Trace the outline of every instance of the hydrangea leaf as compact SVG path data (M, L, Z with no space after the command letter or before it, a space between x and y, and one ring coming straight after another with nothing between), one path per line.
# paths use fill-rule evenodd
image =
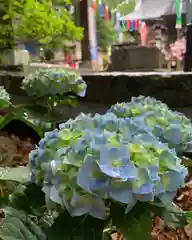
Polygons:
M51 240L61 240L61 236L64 236L66 240L74 240L78 238L80 240L101 239L102 239L103 232L104 228L104 221L99 219L94 218L90 216L72 217L74 218L71 217L67 211L64 211L55 221L54 223L48 231L48 239Z
M138 203L134 206L132 210L130 211L125 215L125 206L117 203L113 203L111 208L112 218L113 225L117 227L117 228L123 235L126 240L138 239L151 240L152 223L152 219L150 215L149 208L148 204L144 203Z

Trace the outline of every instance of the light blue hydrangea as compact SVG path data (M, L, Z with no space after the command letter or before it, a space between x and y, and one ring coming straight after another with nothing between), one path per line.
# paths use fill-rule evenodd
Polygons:
M130 102L126 103L118 103L112 106L108 111L108 113L114 113L117 117L122 118L131 118L142 127L140 128L147 127L147 131L151 131L153 135L157 137L161 142L168 143L170 148L175 148L178 153L191 150L192 136L192 124L190 120L186 118L183 114L170 110L167 105L153 98L149 97L140 96L138 97L133 97ZM143 123L147 126L142 125Z
M45 133L45 137L39 143L39 147L30 153L29 158L29 168L30 166L33 181L41 185L45 193L48 206L54 206L58 204L67 209L72 216L79 216L84 214L88 214L96 218L104 219L106 210L106 201L116 201L126 205L126 212L127 214L138 201L144 201L155 203L157 199L163 204L174 199L177 189L184 185L184 180L187 175L187 171L181 163L174 150L170 149L156 138L148 128L144 120L139 119L140 124L132 118L120 118L111 112L104 115L97 114L94 116L81 114L74 120L71 119L52 132Z
M87 86L78 72L69 70L70 69L58 68L47 68L45 69L41 69L25 77L22 83L22 89L26 91L29 96L43 97L48 96L56 96L54 95L61 96L71 93L81 97L85 97L86 91Z

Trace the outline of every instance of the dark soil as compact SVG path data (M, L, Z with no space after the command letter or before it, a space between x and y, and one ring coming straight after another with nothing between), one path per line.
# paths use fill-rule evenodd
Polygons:
M0 150L1 158L0 165L1 167L5 166L9 167L26 166L28 162L28 158L29 152L35 148L35 144L32 142L30 138L23 139L21 140L20 138L13 135L10 135L6 132L1 132L0 135Z

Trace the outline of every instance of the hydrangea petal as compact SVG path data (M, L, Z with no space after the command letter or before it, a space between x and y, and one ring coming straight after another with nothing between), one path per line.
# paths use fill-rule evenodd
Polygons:
M164 205L167 205L171 203L169 202L172 202L175 197L177 192L176 191L170 192L167 191L167 192L162 193L157 196L161 201Z
M116 201L127 204L131 201L132 201L133 195L132 197L133 193L131 187L131 183L130 183L126 181L121 181L121 182L117 180L112 180L109 186L109 197Z
M136 170L134 166L130 163L130 157L128 149L128 146L125 145L125 146L115 148L115 147L108 148L106 147L102 148L100 152L100 159L101 160L97 161L100 169L101 169L102 172L109 176L114 178L127 179L132 179L136 178Z
M159 172L159 166L154 165L150 165L149 167L148 165L149 174L152 181L160 181L160 178L158 174Z
M87 156L87 157L83 165L79 170L77 176L77 184L86 191L89 192L105 195L105 190L108 186L109 182L109 179L104 175L100 172L98 167L96 164L95 158L91 156Z
M164 187L163 186L160 182L156 182L153 186L153 192L154 196L156 196L164 192Z
M161 182L162 181L164 186L167 191L177 191L177 189L183 186L184 186L184 180L180 173L179 173L175 171L168 171L166 172L165 172L161 178Z
M139 188L135 189L133 189L133 192L136 194L142 195L143 194L149 194L153 192L153 185L151 184L145 183L147 184L142 184Z
M169 127L168 127L164 133L164 137L169 141L174 144L179 145L181 140L181 134L180 125L173 124Z
M71 200L70 204L72 208L71 212L71 216L80 216L86 214L88 214L96 218L100 219L104 219L105 217L105 205L102 199L86 194L83 195L83 194L74 193L72 200Z
M50 199L54 202L59 204L62 205L62 200L60 196L59 197L59 192L53 185L50 190Z

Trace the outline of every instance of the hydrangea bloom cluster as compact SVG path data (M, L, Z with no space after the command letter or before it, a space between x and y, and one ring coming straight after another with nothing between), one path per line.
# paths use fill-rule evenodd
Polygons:
M3 86L0 86L0 99L4 100L8 102L10 101L10 97L9 93L5 90Z
M29 165L31 172L31 177L34 182L42 186L43 191L45 192L47 205L52 207L58 204L67 209L72 216L77 216L88 214L96 218L104 219L106 210L106 200L116 201L126 205L126 213L130 211L137 201L158 202L165 204L170 203L176 194L177 189L181 187L187 174L186 168L181 164L181 160L177 157L175 152L159 141L146 128L140 127L132 118L119 118L110 112L104 115L97 115L93 116L81 114L74 120L70 120L63 124L53 131L45 133L45 137L39 142L39 147L30 153L29 158Z
M133 97L130 102L126 103L118 103L112 106L108 111L115 114L116 116L126 118L134 118L134 121L145 121L146 125L148 126L148 130L152 132L159 140L163 142L168 143L170 148L175 148L179 152L185 151L191 149L192 137L192 125L190 120L186 118L183 114L170 110L167 105L153 98L149 97L140 96L138 97Z
M31 96L42 97L50 95L55 95L62 96L66 94L67 93L72 93L78 96L83 97L85 96L86 90L86 83L83 81L81 76L76 72L61 68L48 68L44 69L41 69L25 77L22 83L22 89L24 89L30 97Z

